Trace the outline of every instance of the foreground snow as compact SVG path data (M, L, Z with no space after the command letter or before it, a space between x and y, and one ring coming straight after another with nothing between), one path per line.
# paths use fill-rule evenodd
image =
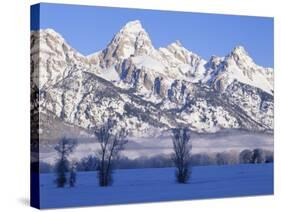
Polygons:
M176 184L174 176L174 168L148 169L120 170L116 170L114 174L114 183L112 187L102 188L98 186L95 172L83 172L77 174L77 178L78 182L76 188L66 188L62 189L56 188L53 182L54 178L54 174L41 174L40 178L41 190L40 196L41 200L41 208L69 207L111 204L134 203L158 201L181 200L185 200L209 198L216 198L255 195L264 195L273 194L273 164L263 164L259 165L245 165L223 166L216 166L194 167L191 179L189 184Z

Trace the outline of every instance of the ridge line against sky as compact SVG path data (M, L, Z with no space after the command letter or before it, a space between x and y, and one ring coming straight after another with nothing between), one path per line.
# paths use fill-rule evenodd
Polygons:
M149 35L155 48L164 47L177 40L181 42L184 47L207 60L213 55L222 56L227 56L235 46L242 45L257 64L266 67L274 67L274 59L273 18L261 17L224 15L197 13L164 11L136 9L116 8L107 7L87 6L60 4L40 3L40 29L51 28L63 36L64 38L71 46L84 55L88 55L104 49L116 33L128 22L139 19L143 27ZM31 29L36 31L36 28L31 22Z

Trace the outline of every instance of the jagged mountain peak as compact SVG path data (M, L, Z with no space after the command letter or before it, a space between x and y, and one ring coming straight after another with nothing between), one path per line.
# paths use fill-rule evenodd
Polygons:
M239 52L243 54L248 54L244 46L240 45L238 45L234 47L232 51L233 52L239 53Z
M188 49L185 48L182 43L178 40L174 41L176 42L173 42L167 46L167 50L168 49L173 52L176 53L181 53L190 55L194 55L196 57L200 58L200 56L193 52Z
M148 33L146 31L139 20L134 20L136 21L131 21L129 22L123 27L121 29L114 37L113 40L117 40L116 39L120 42L124 41L128 41L128 40L132 42L133 45L134 43L136 48L141 47L137 45L146 45L152 48L152 43Z
M241 60L246 62L253 63L253 59L251 58L249 54L243 46L239 45L235 47L234 48L229 55L229 57L230 57L237 61Z
M171 50L173 49L175 51L183 51L181 50L185 51L188 51L182 44L179 40L177 40L173 42L168 45L167 48Z
M179 61L184 64L191 64L193 67L196 64L201 63L199 62L205 63L205 60L200 57L200 56L193 52L187 49L183 46L179 40L176 41L168 45L166 49L173 54L175 58Z
M255 63L243 46L236 46L226 57L222 58L212 58L208 64L213 70L211 79L213 80L216 88L223 91L231 84L236 80L236 81L258 88L271 95L273 94L273 83L272 70L264 68L255 64Z
M51 28L47 28L45 29L41 29L38 31L32 31L31 34L31 40L37 40L32 37L38 37L40 40L40 48L45 50L44 53L49 52L53 52L54 55L52 56L59 56L63 54L65 54L65 52L70 51L74 52L82 57L83 57L83 55L73 48L68 43L60 33Z
M46 88L54 84L68 74L69 71L73 66L89 68L88 59L73 48L69 45L61 35L53 29L48 28L46 29L42 29L38 31L31 31L31 64L34 70L40 70L40 75L39 79L35 79L36 85L39 89ZM31 76L36 78L38 77L35 71ZM40 59L37 58L40 56Z
M58 38L63 40L65 39L61 36L62 35L54 30L55 29L49 28L45 28L47 29L42 29L38 32L43 33L44 33Z
M54 47L56 46L54 45L60 45L64 44L70 47L69 43L68 45L67 43L62 35L54 30L55 29L49 28L45 28L47 29L41 29L38 31L34 31L30 33L33 35L37 34L38 37L39 35L41 39L46 40L47 40L48 43Z
M248 54L244 46L240 45L238 45L234 47L232 51L232 53L240 54L244 55L248 55Z
M135 20L127 23L124 27L122 27L120 31L116 34L103 52L102 55L105 61L105 67L110 67L114 63L123 59L129 58L131 56L147 55L154 50L151 40L148 34L142 26L141 22L139 20Z
M182 42L181 44L180 40L176 40L176 41L170 44L169 46L170 46L181 47L179 48L183 47Z
M50 110L57 117L70 124L87 129L102 123L103 118L110 116L125 117L119 122L134 133L147 132L154 126L162 130L184 125L198 132L214 132L222 128L240 128L250 130L262 130L273 129L273 70L264 68L256 65L242 46L237 46L225 57L212 56L208 62L187 49L178 40L172 43L165 48L154 49L148 34L139 20L126 23L115 35L109 44L101 51L86 57L80 54L69 46L60 34L51 29L46 29L31 33L31 54L32 70L40 69L39 88L45 96L40 103L42 107L42 112L48 114ZM34 70L34 78L39 77ZM146 110L149 106L151 111Z
M125 31L133 33L138 33L142 31L145 31L140 21L139 20L135 20L133 21L127 22L125 25L120 31Z

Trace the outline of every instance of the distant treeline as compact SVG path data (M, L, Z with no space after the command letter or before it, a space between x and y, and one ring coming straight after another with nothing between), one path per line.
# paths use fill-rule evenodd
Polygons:
M251 150L247 149L240 152L232 151L228 151L217 153L200 153L191 155L191 162L192 166L220 165L244 164L255 163L272 163L274 159L272 151L265 150L261 149L257 149ZM157 168L174 167L174 164L172 160L170 155L158 155L153 157L141 157L134 159L130 159L126 157L122 157L118 158L118 162L113 162L115 169L126 169L149 168ZM81 159L81 160L76 162L76 171L96 171L98 163L98 158L94 157L90 155ZM53 172L54 169L53 165L44 162L40 162L40 172L43 173Z

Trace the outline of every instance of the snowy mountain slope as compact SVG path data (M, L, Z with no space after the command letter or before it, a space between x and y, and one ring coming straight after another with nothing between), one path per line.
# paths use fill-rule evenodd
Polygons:
M263 68L255 64L248 54L242 46L237 46L229 55L224 58L216 69L214 69L216 74L214 79L209 82L213 83L219 89L225 90L234 80L259 88L264 91L268 93L273 95L273 70L269 68Z
M183 47L179 41L158 49L154 48L151 40L139 21L134 21L126 24L113 38L105 49L85 57L69 46L59 34L50 29L31 32L31 56L32 84L35 88L34 92L39 92L39 102L33 103L40 105L40 113L45 115L45 123L52 119L59 119L63 123L86 130L101 124L109 117L113 117L119 121L119 125L127 128L131 134L139 136L155 136L172 127L185 126L196 132L215 132L225 128L239 128L254 131L273 131L273 68L264 68L255 64L243 47L237 47L228 55L224 57L213 57L207 61ZM38 81L38 68L40 77Z
M31 74L40 74L40 77L36 76L32 77L38 79L38 85L37 85L40 89L44 87L48 87L54 85L58 81L68 74L69 67L75 67L73 66L82 67L89 67L88 60L69 45L67 43L60 34L51 29L47 29L34 32L35 31L31 32L31 60L32 70L36 70Z

